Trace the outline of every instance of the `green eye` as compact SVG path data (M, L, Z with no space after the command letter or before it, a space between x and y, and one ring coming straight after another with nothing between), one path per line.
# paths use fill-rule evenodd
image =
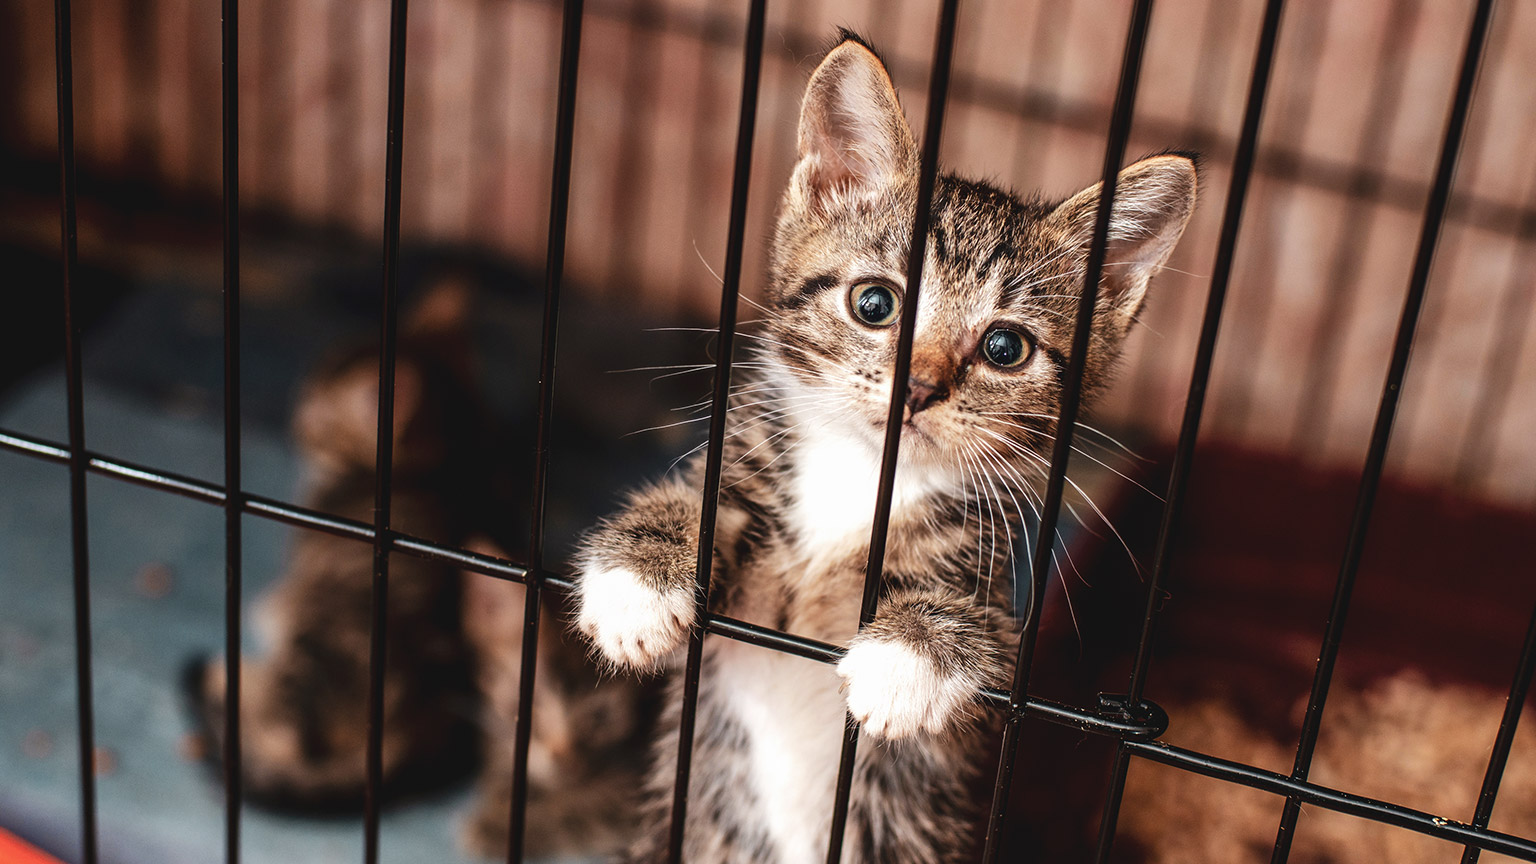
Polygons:
M1019 366L1029 355L1031 347L1025 338L1018 331L1002 328L994 328L985 335L982 345L984 354L989 362L1000 367L1007 368Z
M861 283L854 286L850 295L850 301L853 314L861 321L871 326L880 327L888 326L896 320L899 305L895 293L888 287L875 283Z

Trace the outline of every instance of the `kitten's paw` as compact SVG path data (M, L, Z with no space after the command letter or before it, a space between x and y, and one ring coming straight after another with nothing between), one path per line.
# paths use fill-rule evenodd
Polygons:
M905 644L896 641L856 639L836 668L844 680L849 712L873 736L895 739L911 737L921 731L936 733L943 731L978 690L976 685L966 678L942 674L933 662Z
M607 659L618 665L645 670L655 668L685 639L696 614L695 595L689 590L659 591L626 568L607 569L592 568L583 573L580 583L577 625Z

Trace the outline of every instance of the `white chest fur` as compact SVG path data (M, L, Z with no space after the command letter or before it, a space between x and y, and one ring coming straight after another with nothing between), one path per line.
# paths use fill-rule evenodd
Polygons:
M829 431L819 430L810 433L800 442L792 475L793 495L789 518L804 549L814 558L824 553L842 551L848 545L866 540L872 525L878 486L880 454L861 441ZM931 494L936 486L935 479L904 463L899 468L893 493L893 516Z
M721 645L721 660L732 668L721 677L733 714L748 734L754 790L761 805L762 825L774 843L773 864L816 864L824 859L845 711L839 679L831 666L743 646ZM791 476L791 504L787 516L806 562L784 577L812 579L824 591L826 566L869 538L876 501L880 454L856 439L824 431L808 435L798 444ZM814 632L805 635L840 641L852 635L857 618L857 583L849 581L847 601L821 618L846 621L846 633ZM913 483L899 472L892 513L926 495L932 487ZM791 628L803 633L802 622L791 622ZM823 592L820 603L831 602Z
M748 735L752 780L762 827L773 842L773 852L764 860L773 864L815 864L824 860L843 729L844 704L839 689L840 682L831 666L742 645L722 645L720 651L729 655L730 674L720 677L720 686L727 691L732 713Z
M772 864L815 864L824 860L845 712L840 680L831 666L742 645L716 643L717 659L726 670L718 678L731 712L747 733L754 789L761 807L762 826L773 842ZM868 539L876 503L880 454L860 440L828 430L817 430L799 441L790 475L791 491L788 518L804 560L783 576L814 581L817 590L799 595L837 608L819 608L815 619L845 624L826 631L792 613L789 628L816 638L842 642L853 634L858 616L858 581L846 580L847 597L828 589L826 568ZM893 517L920 503L944 481L939 475L902 465L893 495Z

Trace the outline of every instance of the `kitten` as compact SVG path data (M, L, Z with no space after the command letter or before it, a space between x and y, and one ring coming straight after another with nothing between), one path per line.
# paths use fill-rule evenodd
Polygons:
M1016 642L1008 566L1009 543L1045 469L1100 190L1093 186L1058 205L1022 201L991 186L942 174L935 189L881 599L872 624L857 629L919 169L919 152L883 63L861 39L846 32L810 77L800 116L798 161L782 202L770 253L767 311L753 373L732 398L715 541L711 610L848 647L836 668L723 639L706 641L684 847L687 860L701 862L811 862L825 859L845 705L869 739L858 750L843 861L948 863L963 859L974 839L977 810L968 793L997 714L975 704L983 685L1004 685ZM683 473L632 492L624 509L592 530L578 556L577 625L610 663L644 673L675 662L696 619L694 589L703 461L696 458ZM1167 260L1192 211L1197 180L1191 158L1170 154L1141 161L1122 171L1084 381L1087 396L1100 391L1152 278ZM663 859L676 745L678 699L674 687L649 778L645 835L628 851L632 862Z
M287 573L258 607L257 623L268 649L265 657L242 660L242 784L250 801L309 812L360 806L364 789L373 545L316 531L295 531ZM468 297L462 286L449 281L436 286L402 321L396 370L392 526L402 532L456 545L492 507L486 477L486 426L473 393L469 355L465 349ZM383 774L386 789L410 787L460 774L469 766L473 696L460 616L460 576L452 566L407 555L391 557L385 678ZM378 374L377 351L368 347L341 356L308 376L294 416L294 435L307 477L307 507L371 524L374 512ZM216 744L223 734L225 705L224 660L220 658L192 669L190 687L206 731Z
M545 591L536 668L528 768L529 792L525 854L531 857L607 854L619 850L633 834L636 812L634 791L643 779L642 751L654 706L653 691L630 678L604 677L559 624L568 617L564 593ZM514 742L518 705L524 618L524 587L468 571L463 576L463 621L467 640L475 656L476 679L483 698L482 711L484 764L476 804L462 828L462 846L478 857L504 859L507 852ZM476 541L469 548L485 554L507 557L487 541Z

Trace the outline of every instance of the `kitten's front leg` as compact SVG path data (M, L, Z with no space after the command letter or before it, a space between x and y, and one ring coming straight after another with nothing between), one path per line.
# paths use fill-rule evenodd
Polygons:
M1004 623L973 601L944 592L911 589L897 593L882 602L873 621L852 640L836 671L843 677L849 711L871 735L893 739L910 737L922 731L939 734L962 717L983 687L1003 679L1006 663Z
M633 492L625 510L599 524L584 541L578 554L577 625L607 659L618 665L643 670L655 669L683 642L696 616L695 575L700 509L699 493L679 482L669 481Z

